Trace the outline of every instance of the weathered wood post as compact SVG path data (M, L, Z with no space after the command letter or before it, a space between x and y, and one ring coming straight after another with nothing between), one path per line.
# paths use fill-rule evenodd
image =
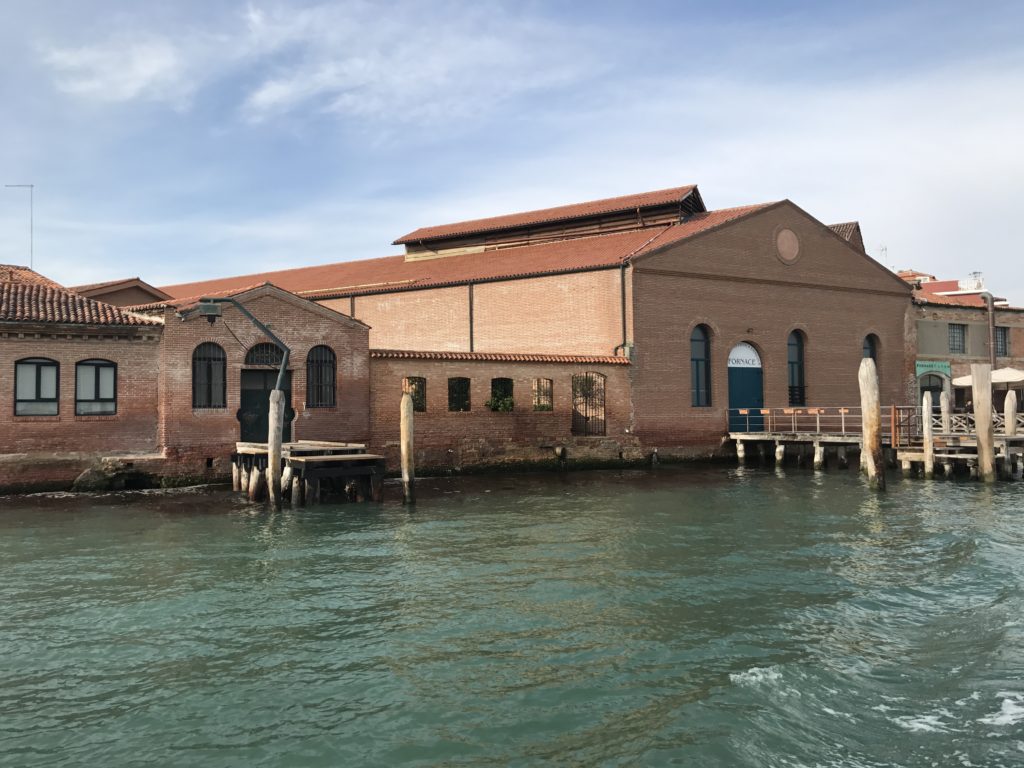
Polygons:
M254 502L258 500L260 488L260 481L263 475L258 466L257 457L253 455L253 464L249 475L248 494L249 501Z
M240 468L241 456L235 453L232 457L232 491L238 493L241 489L241 472Z
M842 469L848 469L848 459L846 446L841 445L836 448L837 466Z
M275 389L270 392L269 405L268 430L268 447L267 484L269 500L276 510L281 508L282 500L281 478L282 466L282 442L284 415L284 392L279 389Z
M978 469L981 479L987 483L995 482L994 428L992 414L992 393L991 382L992 370L990 364L972 364L972 392L978 455Z
M924 444L923 448L924 458L924 478L929 479L934 478L934 445L932 415L932 395L931 391L926 391L923 396L922 409L922 428Z
M785 455L785 444L777 441L775 451L775 459L776 463L781 465L784 461Z
M1004 404L1005 436L1014 438L1017 434L1017 428L1016 424L1018 409L1017 395L1015 390L1008 390Z
M250 480L250 468L248 458L245 454L239 454L239 460L241 465L240 470L240 477L239 492L247 494Z
M874 360L869 357L861 360L858 377L861 399L862 421L861 456L861 469L866 473L871 485L879 490L886 490L885 468L883 457L881 435L881 410L877 372Z
M736 452L738 463L742 465L745 463L745 448L744 441L740 440L736 440Z
M303 492L304 481L301 475L299 475L293 472L291 487L291 502L294 509L304 505Z
M292 467L286 464L282 470L281 481L281 494L283 500L289 497L291 490L294 471Z
M400 436L401 468L403 488L403 499L405 504L415 504L414 436L414 411L412 398L410 392L405 392L402 397L401 404Z
M814 442L813 469L818 470L822 470L825 465L824 446L819 442Z
M944 390L940 395L940 402L941 424L942 432L947 435L952 432L951 405L950 396L948 392Z

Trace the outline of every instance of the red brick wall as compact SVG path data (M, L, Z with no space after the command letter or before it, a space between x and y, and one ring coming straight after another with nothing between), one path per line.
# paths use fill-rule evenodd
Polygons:
M257 343L270 341L233 307L224 306L224 316L212 325L197 316L184 321L169 312L161 355L161 388L162 392L161 439L171 459L177 457L185 469L204 469L206 457L228 457L241 433L236 414L240 406L240 384L246 350ZM272 329L291 350L289 368L292 372L292 408L297 412L292 427L292 438L364 441L369 437L369 387L368 336L366 327L332 313L269 294L245 301L248 310ZM227 357L227 407L222 409L192 409L191 361L194 348L207 340L222 345ZM331 346L337 358L337 405L332 408L306 408L306 356L312 347L321 344Z
M451 351L468 351L469 327L468 287L459 287L355 297L355 317L370 326L370 345L375 348ZM350 298L322 301L327 306L347 315L350 311Z
M611 459L640 457L630 430L630 410L627 366L400 359L371 359L372 423L372 450L386 454L391 468L397 468L402 379L413 375L427 379L427 410L415 414L416 465L436 469L452 469L490 463L553 460L555 445L566 446L571 460ZM588 370L606 375L606 437L573 437L572 430L571 376ZM513 378L515 409L512 413L492 412L483 405L490 397L491 378ZM448 412L448 377L467 377L471 379L471 410L467 412ZM532 382L535 377L553 380L553 412L533 412Z
M720 443L727 429L727 355L736 342L749 341L760 351L764 374L764 394L766 407L788 406L787 343L790 330L799 329L806 333L805 364L808 406L860 405L857 378L864 336L872 332L881 339L879 361L882 403L905 403L904 317L909 298L897 281L794 207L788 204L677 245L638 262L635 274L636 352L633 376L637 434L647 446L676 446L684 452L705 453ZM697 323L707 324L712 332L712 407L691 407L689 334ZM775 231L784 225L796 232L801 242L800 259L788 266L774 255ZM829 290L824 286L855 287L859 290Z

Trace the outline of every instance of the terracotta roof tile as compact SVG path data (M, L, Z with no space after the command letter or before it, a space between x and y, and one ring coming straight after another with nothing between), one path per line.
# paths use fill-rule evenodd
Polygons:
M829 225L829 228L843 239L849 242L858 228L859 228L859 223L855 221L847 222Z
M35 322L85 325L128 326L161 325L161 320L133 313L77 294L64 288L43 284L6 281L0 283L0 322Z
M488 232L630 210L680 201L696 189L696 184L679 187L530 211L447 224L420 228L394 241L396 245L478 233Z
M27 284L28 285L39 285L48 286L54 288L63 289L63 286L33 270L27 267L21 266L0 264L0 282Z
M163 291L174 297L176 304L215 293L234 292L265 281L309 299L324 299L344 296L394 292L494 280L562 273L617 266L627 259L645 254L768 207L772 203L695 214L683 222L669 226L654 227L432 259L406 261L403 255L314 266L161 287Z
M444 360L451 361L482 361L548 363L630 365L629 359L621 356L582 356L514 353L470 352L427 351L418 351L373 349L369 353L372 358Z

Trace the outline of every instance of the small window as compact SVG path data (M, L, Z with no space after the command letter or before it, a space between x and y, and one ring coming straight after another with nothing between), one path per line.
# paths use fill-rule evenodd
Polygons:
M336 403L336 356L329 346L319 345L312 348L307 356L307 392L306 405L311 408L322 407L333 407Z
M32 415L57 415L59 411L58 395L59 389L59 364L55 361L43 358L28 358L15 362L15 415L23 416Z
M279 367L283 360L283 350L275 344L263 342L255 345L246 352L245 365L266 366L270 366Z
M967 329L966 324L950 323L948 327L948 336L949 352L952 354L966 354L966 335Z
M110 361L100 360L87 360L76 363L76 415L115 415L117 410L116 395L116 365Z
M533 411L544 411L548 412L553 411L553 380L545 378L537 378L533 380L532 388L533 398Z
M407 377L403 379L403 393L408 392L412 400L414 412L424 412L427 410L426 405L426 379L422 377Z
M595 372L586 372L572 376L572 398L573 408L571 429L572 435L587 436L604 436L606 431L605 395L606 381L605 375Z
M789 394L788 401L790 406L806 406L804 343L803 334L799 331L794 331L789 335L788 344L788 374Z
M470 411L470 379L463 377L448 378L448 410L457 412Z
M878 338L873 334L869 334L864 338L862 351L863 353L863 358L868 358L878 363Z
M514 386L512 378L493 378L491 381L491 397L485 404L490 410L500 412L510 412L514 410L514 403L513 392Z
M226 408L226 356L222 347L215 343L207 342L197 346L193 352L192 367L193 381L192 404L195 409Z
M710 333L704 325L697 325L691 333L691 404L695 407L706 407L711 405L710 348Z
M1009 336L1007 327L1001 327L997 326L995 329L995 339L996 355L999 357L1009 357Z

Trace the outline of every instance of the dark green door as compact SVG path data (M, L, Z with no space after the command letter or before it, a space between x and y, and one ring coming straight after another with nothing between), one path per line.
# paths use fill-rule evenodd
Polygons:
M763 390L763 373L759 355L753 347L746 343L737 344L730 353L728 363L729 410L729 428L730 432L764 431L764 419L760 413L740 414L737 410L742 409L757 411L764 407Z
M237 416L240 422L240 441L265 443L268 437L269 417L269 397L276 384L278 372L273 370L243 370L241 374L241 406ZM285 385L285 420L282 440L288 443L291 439L291 422L295 415L291 407L291 372L286 372Z

